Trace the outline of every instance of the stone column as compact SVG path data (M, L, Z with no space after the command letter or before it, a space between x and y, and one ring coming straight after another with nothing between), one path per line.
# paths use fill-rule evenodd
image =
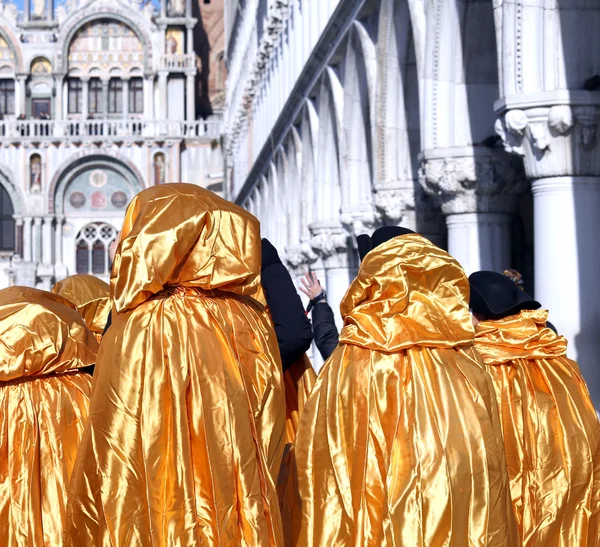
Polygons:
M52 247L53 243L52 240L53 216L47 216L43 218L42 235L42 262L47 265L52 263Z
M64 75L62 74L55 73L55 89L56 91L54 103L54 111L53 115L54 119L58 120L62 120L64 116L63 111L63 97L64 79Z
M154 75L147 75L144 80L144 94L145 98L144 105L144 117L148 120L155 120L154 107Z
M46 19L49 21L54 21L54 0L47 0L47 4Z
M42 262L42 235L41 231L42 217L34 217L33 220L33 260L36 262Z
M438 203L445 216L448 230L448 251L463 267L468 275L479 270L501 271L511 267L511 229L512 215L516 209L518 196L527 189L526 177L519 162L501 150L481 147L463 147L425 151L422 156L420 178L422 186Z
M160 70L158 74L159 96L159 105L158 120L166 120L168 112L167 111L167 80L168 72L164 70Z
M30 22L31 17L30 16L31 4L31 0L24 0L24 22L26 23Z
M16 77L17 81L15 97L15 103L16 109L15 113L17 117L22 114L27 114L26 107L26 86L27 74L17 74Z
M102 109L103 119L107 119L109 110L108 106L109 102L109 79L102 79Z
M31 262L33 258L32 251L32 217L23 217L23 260L26 262Z
M350 258L349 253L353 251L349 245L349 234L341 224L315 223L310 227L312 237L310 243L312 249L319 258L323 267L325 286L328 296L328 300L334 313L338 330L342 329L343 323L339 309L340 303L350 284Z
M129 114L129 78L123 78L123 92L122 90L123 96L123 118L127 118Z
M23 258L23 226L24 222L22 217L18 215L14 215L14 218L16 226L16 232L15 237L16 235L15 248L15 254L22 258Z
M56 215L55 234L55 276L57 281L58 281L66 277L68 273L66 267L63 262L63 242L62 238L63 234L63 226L65 219L65 215Z
M195 103L196 99L195 80L195 72L188 72L186 75L186 120L189 122L193 122L195 119Z
M82 104L82 117L85 121L89 116L89 78L82 78L82 93L83 97Z
M600 148L597 137L600 120L600 100L596 92L567 90L541 93L534 96L514 96L497 104L498 120L495 126L507 150L523 157L526 173L531 180L534 199L535 297L549 312L550 320L568 340L570 356L578 361L586 380L596 407L600 409L600 369L597 362L600 351L600 285L597 280L600 269L600 247L596 242L600 229Z
M167 4L168 0L161 0L160 5L160 7L161 19L165 19L167 16Z

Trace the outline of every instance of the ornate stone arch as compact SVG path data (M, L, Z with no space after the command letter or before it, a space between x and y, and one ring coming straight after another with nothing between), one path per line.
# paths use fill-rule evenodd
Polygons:
M419 53L411 8L414 3L410 0L382 0L379 16L379 26L377 50L377 81L374 117L375 169L375 205L384 222L412 222L404 218L406 211L414 206L415 188L418 188L418 157L421 147L421 124L419 90Z
M15 215L26 216L28 212L26 196L21 188L15 184L15 176L11 169L5 165L0 164L0 185L4 187L10 197Z
M72 156L62 164L57 170L49 186L48 195L48 207L50 213L63 214L63 202L65 191L71 181L79 174L83 171L95 167L109 167L120 173L127 181L131 186L135 193L139 192L145 188L144 180L138 169L129 161L116 154L110 154L106 152L92 151L86 152L81 152Z
M314 203L314 199L316 179L316 160L317 152L316 147L318 142L319 126L319 118L312 100L307 99L304 106L300 131L300 136L302 143L301 188L301 239L306 242L310 237L309 226L315 220Z
M339 224L341 207L340 151L339 140L342 134L342 127L341 114L343 107L344 98L342 85L333 68L327 67L321 79L321 85L318 102L319 110L319 130L316 161L317 166L315 190L313 194L315 201L313 210L315 214L314 219L317 223Z
M376 76L376 61L375 46L363 25L355 20L349 34L345 59L344 86L343 137L340 142L342 162L340 164L340 175L342 183L342 208L346 215L372 215L371 199L373 183L373 118Z
M18 45L19 41L17 37L11 29L6 26L0 26L0 36L4 39L11 50L14 56L15 64L15 73L22 73L26 72L23 57L21 49Z
M147 27L147 23L141 15L123 5L107 7L103 4L92 3L87 7L77 11L62 25L58 39L59 46L56 56L56 72L66 74L68 70L68 52L71 42L78 30L86 24L95 20L106 19L118 21L131 28L143 44L144 50L144 68L146 73L153 73L153 45L150 31Z

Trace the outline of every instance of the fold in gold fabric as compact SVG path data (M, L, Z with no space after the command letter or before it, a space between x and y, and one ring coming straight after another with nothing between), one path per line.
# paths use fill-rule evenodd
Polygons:
M74 307L60 296L33 288L11 287L0 292L0 546L54 547L62 545L68 484L80 439L88 416L91 376L77 370L93 364L98 349L97 342Z
M82 274L76 274L68 277L56 283L52 289L53 293L58 294L74 304L90 330L95 333L99 343L107 322L111 306L110 297L110 287L107 283L92 275Z
M137 195L128 208L110 283L117 316L103 340L98 360L90 422L80 449L72 483L67 528L69 546L163 546L220 545L269 546L282 545L282 529L276 487L285 441L285 399L277 341L266 308L253 295L260 295L261 246L258 221L246 211L195 185L177 184L152 187Z
M524 547L597 547L600 543L600 426L585 383L576 363L566 357L567 341L546 327L547 311L524 311L505 319L484 321L477 325L475 345L486 364L493 380L504 433L507 462L514 508Z
M300 546L405 546L452 547L513 546L519 543L511 504L500 424L491 381L472 346L474 331L467 305L469 288L466 276L456 261L419 235L406 235L391 240L369 252L341 304L344 323L339 345L322 370L301 417L294 450L300 502L294 509L294 544Z

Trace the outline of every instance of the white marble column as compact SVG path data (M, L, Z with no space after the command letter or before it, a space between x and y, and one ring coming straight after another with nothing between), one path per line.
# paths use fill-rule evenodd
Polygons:
M159 97L159 105L158 120L166 120L168 115L167 108L167 81L168 71L159 71L158 75Z
M55 74L55 89L56 91L54 103L54 110L53 115L54 119L59 120L63 120L63 90L64 84L63 75L59 74Z
M165 19L167 16L167 4L168 0L161 0L160 3L160 7L161 19Z
M420 182L424 189L437 202L445 216L448 230L448 251L462 266L468 274L481 270L501 271L511 267L511 233L512 215L516 209L518 198L527 188L527 179L519 161L500 150L461 147L424 151L420 173Z
M89 78L82 78L82 117L85 121L89 116Z
M63 226L65 217L61 215L56 215L55 236L55 264L62 264L63 260L63 251L62 240Z
M109 110L109 79L102 79L102 111L103 119L107 119Z
M46 19L48 21L54 21L54 0L47 0L47 4Z
M26 262L31 262L33 258L32 249L32 217L23 217L23 260Z
M186 78L186 120L189 122L193 122L195 119L195 103L196 99L195 84L195 73L187 73Z
M33 260L36 262L42 262L42 235L41 231L42 219L41 217L33 217L33 232L32 236L33 242Z
M144 117L148 120L154 120L155 116L154 111L154 75L149 75L144 78L144 94L145 98L144 105Z
M19 215L13 215L15 222L15 228L16 226L15 235L15 253L23 259L23 225L24 223L23 218Z
M584 376L597 409L600 409L600 368L597 363L600 352L600 286L598 279L600 268L600 247L596 242L600 229L600 146L596 135L600 124L600 99L592 93L574 90L560 90L532 96L514 96L497 104L498 118L496 129L504 141L506 150L522 156L527 174L531 180L534 200L534 233L535 297L549 312L549 319L568 340L568 355L577 360Z
M450 214L445 217L448 229L448 247L453 257L460 262L468 275L476 271L485 270L500 272L511 267L511 230L512 220L511 215L499 213L464 213L460 214Z
M53 244L52 237L53 227L52 225L54 220L52 216L47 216L43 218L42 233L42 262L47 265L52 263L52 248Z
M24 22L27 23L30 21L31 17L30 18L31 6L31 0L24 0Z
M16 78L17 80L16 90L15 97L15 114L17 117L22 114L27 114L26 105L26 86L27 74L17 74Z
M130 84L129 78L123 78L123 91L122 102L123 110L122 114L125 119L129 116L129 82Z

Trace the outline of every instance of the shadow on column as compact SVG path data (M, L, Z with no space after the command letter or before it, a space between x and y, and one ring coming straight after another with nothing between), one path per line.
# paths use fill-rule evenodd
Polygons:
M579 306L580 329L574 340L567 341L576 346L578 363L584 374L596 407L600 409L600 246L600 178L598 140L596 133L600 121L597 107L591 106L587 112L581 108L574 110L575 122L571 139L571 157L574 164L570 166L570 172L575 174L573 185L573 201L577 255L577 279L579 302L573 302L573 306ZM600 61L597 39L600 34L600 6L596 0L589 0L575 3L570 0L557 0L560 11L560 38L564 55L563 69L566 82L558 82L557 88L566 86L570 93L571 104L584 101L600 106ZM563 287L556 287L556 291L562 291ZM582 120L589 113L592 117Z
M201 70L197 71L195 84L196 96L196 117L205 119L213 114L213 110L209 94L210 59L211 45L209 41L207 32L204 26L199 1L192 1L192 16L198 20L193 32L193 48L195 55L199 57L201 62Z
M493 195L484 189L492 181L480 180L481 176L495 177L496 182L501 184L505 178L515 178L515 184L523 186L525 178L522 160L505 152L503 145L494 128L495 121L494 102L499 98L498 63L493 1L465 0L456 4L459 11L464 79L471 141L475 156L490 157L491 168L487 168L486 159L478 159L477 187L482 189L477 193L477 210L479 217L479 252L484 268L487 261L495 261L506 252L499 249L490 249L489 245L502 240L506 235L501 215L511 215L510 230L508 236L511 253L497 269L514 268L520 270L528 287L533 287L533 225L528 221L531 201L526 194L519 197L519 206L515 212L502 203L493 201L500 199L506 200L506 196ZM499 216L495 221L493 216L483 218L488 211ZM510 191L510 188L502 188L500 192ZM508 169L512 172L501 172ZM486 229L489 233L483 234Z

